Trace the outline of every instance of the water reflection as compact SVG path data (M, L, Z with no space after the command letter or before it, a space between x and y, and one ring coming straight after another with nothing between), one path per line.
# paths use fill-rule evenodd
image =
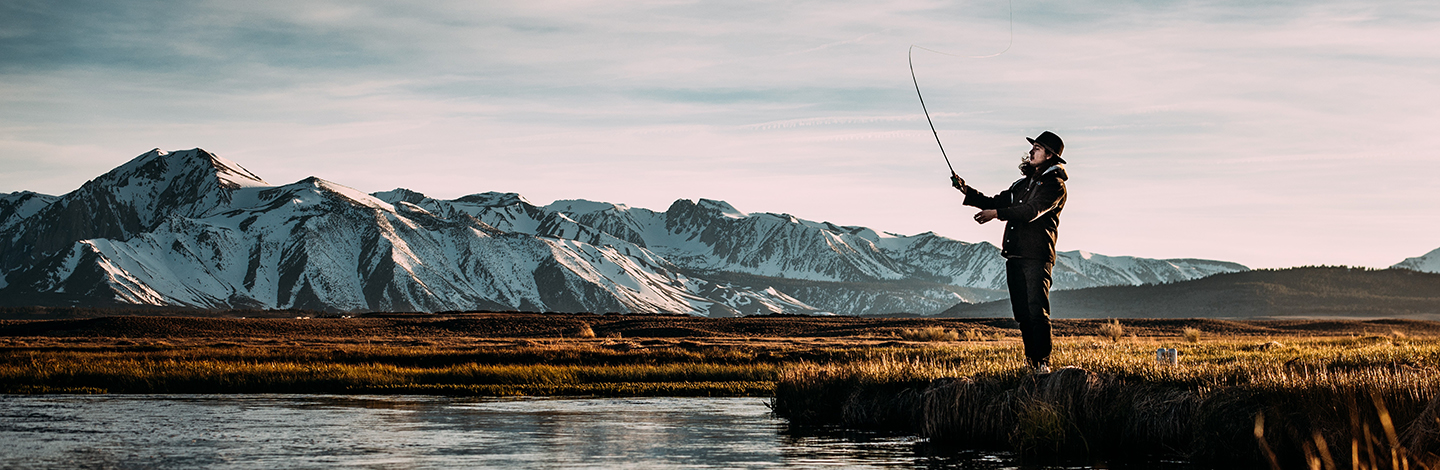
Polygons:
M1199 470L1203 469L1187 462L1158 458L1139 461L1095 462L1078 457L1051 456L1041 459L1020 456L1009 452L958 449L907 434L864 431L834 427L792 427L782 431L782 452L787 462L797 462L812 466L834 465L876 468L950 469L975 470L1023 469L1030 470L1074 469L1153 470Z
M0 396L0 468L305 468L328 467L393 468L934 468L990 469L1019 468L1021 463L1008 454L948 451L912 436L825 429L792 428L770 414L762 398L522 399L467 399L436 397L270 395L177 395L155 396L107 395L103 396ZM1023 465L1027 468L1082 468L1086 467Z

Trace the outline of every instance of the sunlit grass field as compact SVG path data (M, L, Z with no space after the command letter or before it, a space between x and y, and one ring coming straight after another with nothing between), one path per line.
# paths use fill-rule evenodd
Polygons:
M0 341L0 381L7 391L84 389L116 393L343 392L352 388L387 388L485 385L536 386L618 383L782 383L794 386L837 379L862 383L907 383L949 377L977 377L1010 382L1024 377L1020 343L1013 338L968 336L958 333L925 335L926 340L877 342L848 339L732 342L714 341L662 341L647 347L635 347L636 343L598 339L519 340L470 347L456 342L402 346L355 344L243 344L230 342L122 341L118 344ZM1440 339L1399 335L1346 337L1211 337L1189 342L1178 331L1175 337L1122 338L1084 337L1057 338L1054 366L1073 366L1100 375L1179 387L1217 387L1241 385L1260 388L1327 387L1411 387L1433 395L1430 385L1440 372ZM1157 363L1154 352L1157 347L1174 347L1182 353L1176 365ZM522 388L507 388L505 394L521 393ZM769 388L751 389L769 397Z
M778 368L777 363L758 360L757 354L733 351L697 352L678 347L616 352L583 342L557 341L542 345L478 349L435 346L216 347L212 346L150 345L127 347L39 348L0 348L0 380L6 393L421 393L503 396L514 395L675 395L770 396Z
M1440 339L1399 337L1370 336L1352 337L1256 339L1247 337L1211 339L1192 343L1179 339L1131 338L1117 341L1095 338L1058 339L1052 362L1056 367L1078 367L1096 374L1143 380L1150 383L1186 386L1210 386L1247 385L1269 387L1289 387L1301 384L1361 385L1370 386L1388 382L1409 384L1440 377ZM1017 379L1029 373L1023 367L1022 349L1018 341L952 341L911 348L875 349L855 356L853 362L801 362L786 364L778 380L796 384L824 377L841 377L867 383L889 383L942 378L980 376L1001 379ZM1177 348L1181 354L1176 365L1156 361L1155 349L1162 347Z
M844 363L798 362L783 365L777 380L775 410L794 422L903 430L966 447L1006 448L1036 455L1097 455L1176 454L1199 460L1287 468L1428 468L1440 460L1435 454L1440 431L1440 340L1401 335L1346 337L1224 337L1205 339L1179 334L1174 338L1071 338L1058 342L1051 375L1035 375L1023 369L1020 345L1013 343L962 342L938 347L876 353L873 357ZM1157 362L1155 351L1162 346L1182 352L1176 364Z

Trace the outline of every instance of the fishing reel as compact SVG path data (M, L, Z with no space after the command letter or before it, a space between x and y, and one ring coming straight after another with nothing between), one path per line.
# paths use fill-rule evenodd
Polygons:
M952 172L951 178L952 186L959 191L968 193L968 187L963 179L956 174Z

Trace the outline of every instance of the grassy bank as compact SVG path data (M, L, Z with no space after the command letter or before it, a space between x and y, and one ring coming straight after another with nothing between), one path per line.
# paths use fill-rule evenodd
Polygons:
M775 381L783 364L806 362L844 364L903 354L915 348L932 349L929 343L918 342L791 339L670 340L660 339L521 339L438 341L394 341L380 347L348 338L216 341L212 339L32 338L0 340L0 393L409 393L488 396L539 395L642 396L773 396Z
M770 356L739 350L694 350L678 347L615 351L585 342L553 342L549 344L483 348L330 346L322 347L263 347L144 345L114 347L0 348L0 392L11 393L419 393L498 396L517 395L602 395L771 396L779 364Z
M1389 321L1231 321L1195 320L1057 321L1056 373L1035 377L1021 370L1020 344L1003 320L856 319L794 317L723 319L654 316L486 315L413 319L276 319L116 318L46 321L0 321L0 393L326 393L474 395L701 396L773 397L776 413L796 423L907 430L959 448L1006 448L1034 454L1125 458L1154 453L1266 467L1271 456L1286 468L1403 468L1405 462L1430 465L1440 432L1440 344L1440 323ZM1155 364L1154 349L1176 347L1182 354L1178 365Z
M1054 361L1057 366L1072 366L1041 377L1019 370L1020 350L1014 345L968 344L841 364L804 362L783 367L776 388L776 412L796 422L907 430L964 448L1007 448L1038 455L1052 454L1133 457L1138 453L1178 454L1204 461L1234 461L1263 466L1272 456L1287 469L1314 463L1320 468L1401 468L1405 464L1434 464L1440 423L1440 405L1433 406L1440 388L1440 340L1372 336L1355 338L1285 338L1283 343L1245 338L1225 338L1193 343L1180 340L1061 340ZM1156 364L1153 351L1159 346L1177 347L1183 354L1178 365Z

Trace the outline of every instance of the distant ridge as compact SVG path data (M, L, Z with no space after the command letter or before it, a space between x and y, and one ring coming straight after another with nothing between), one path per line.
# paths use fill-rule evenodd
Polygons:
M1266 269L1220 274L1200 279L1156 285L1100 287L1056 292L1052 295L1052 318L1214 318L1231 319L1282 318L1395 318L1425 320L1440 320L1440 274L1400 269L1375 269L1336 267L1300 267L1275 270ZM1001 301L957 305L941 313L939 317L1010 317L1009 299Z

